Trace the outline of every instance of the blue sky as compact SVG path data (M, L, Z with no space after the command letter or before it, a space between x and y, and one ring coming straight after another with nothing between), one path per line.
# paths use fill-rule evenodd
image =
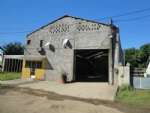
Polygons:
M90 19L106 23L110 20L106 19L107 20L101 20L101 18L110 16L124 13L141 9L150 8L150 0L0 0L0 46L7 43L16 41L20 42L25 43L25 39L26 35L27 34L43 25L44 25L57 18L66 14L74 16L81 17L86 19ZM117 19L121 20L126 19L130 19L141 16L150 15L150 10L145 12L118 18L114 18L114 23L120 28L120 32L122 44L123 49L124 48L134 47L138 47L145 43L150 43L150 16L146 18L134 21L127 21L121 22L121 21L117 23Z

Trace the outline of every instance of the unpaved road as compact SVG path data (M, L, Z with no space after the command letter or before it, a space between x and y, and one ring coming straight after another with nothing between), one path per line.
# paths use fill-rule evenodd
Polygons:
M141 111L134 109L125 109L128 107L121 107L121 105L113 102L104 101L85 99L77 98L66 96L55 94L55 93L38 90L34 90L25 88L11 87L1 87L0 90L0 113L135 113L148 113L149 110Z

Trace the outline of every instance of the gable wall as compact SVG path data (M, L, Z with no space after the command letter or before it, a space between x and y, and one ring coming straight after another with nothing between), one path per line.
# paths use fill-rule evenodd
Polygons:
M70 41L75 49L93 49L97 48L108 49L110 44L109 45L109 41L110 27L103 25L99 25L95 27L96 23L87 22L82 20L70 18L69 17L67 18L66 16L66 18L59 20L52 24L47 26L46 27L35 32L28 36L28 37L26 38L31 40L31 45L27 46L29 52L25 51L25 54L30 54L28 53L34 54L38 54L36 51L40 44L40 40L44 40L44 44L45 44L50 41L50 37L51 39L51 43L57 48L62 48L62 45L63 39L70 39ZM59 29L59 27L63 27L58 25L70 25L63 28L65 28L69 27L69 29L64 31L67 31L65 32L59 32L55 33L56 29ZM81 24L80 26L84 25L85 26L79 28L84 28L84 30L79 31L78 28L79 25L76 24L80 22ZM99 27L99 30L95 30L95 29ZM50 29L54 29L54 30L50 30ZM61 28L60 31L62 30ZM91 30L88 30L89 29Z
M46 51L46 55L49 62L52 66L54 70L47 70L46 74L46 76L47 74L49 79L53 79L53 77L49 75L57 76L62 74L63 73L67 73L68 78L68 82L69 81L73 80L73 63L74 53L73 49L65 49L62 47L62 43L65 38L70 39L71 44L74 49L98 49L96 48L103 49L109 49L110 47L110 41L109 37L110 33L110 27L103 25L98 25L94 23L88 22L81 20L68 17L62 19L57 21L54 23L43 28L29 35L27 39L30 39L31 41L31 45L27 46L25 51L25 55L30 55L28 54L35 55L40 55L38 51L38 48L40 48L40 40L44 40L44 46L49 40L54 47L56 52L52 52L47 45L47 47L44 47ZM76 24L80 22L80 27ZM61 29L58 28L61 27ZM62 28L63 25L63 30Z

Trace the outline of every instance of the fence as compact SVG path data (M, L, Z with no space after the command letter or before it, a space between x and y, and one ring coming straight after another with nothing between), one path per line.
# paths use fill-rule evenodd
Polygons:
M150 89L150 76L149 78L141 77L133 77L133 87L139 89Z
M144 73L146 72L146 68L131 68L130 73L131 77L130 81L131 79L131 84L132 84L134 88L141 89L150 89L150 77L144 77Z
M3 59L2 70L4 72L21 72L22 71L23 59L24 56L22 55L4 55Z
M144 73L146 72L146 68L131 68L130 73L131 77L144 77Z

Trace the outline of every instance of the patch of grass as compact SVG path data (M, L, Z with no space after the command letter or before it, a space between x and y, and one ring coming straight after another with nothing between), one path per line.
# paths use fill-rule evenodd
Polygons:
M13 72L0 72L0 80L5 81L6 80L10 80L17 79L21 78L21 73Z
M122 86L124 87L120 87L116 97L116 101L122 102L127 104L132 105L144 107L146 107L150 108L150 90L136 90L129 86Z

